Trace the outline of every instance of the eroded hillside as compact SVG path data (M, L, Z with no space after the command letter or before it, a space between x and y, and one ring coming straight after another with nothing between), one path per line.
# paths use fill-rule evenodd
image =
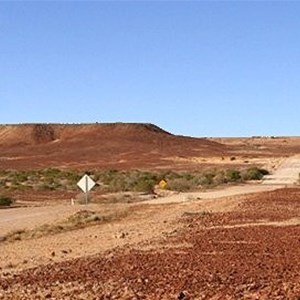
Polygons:
M180 157L209 156L213 155L222 156L231 148L220 143L201 138L195 138L173 135L152 124L118 123L111 124L80 124L76 125L46 124L2 125L0 129L0 168L26 169L39 168L51 166L77 168L150 168L160 167L172 164L168 157Z

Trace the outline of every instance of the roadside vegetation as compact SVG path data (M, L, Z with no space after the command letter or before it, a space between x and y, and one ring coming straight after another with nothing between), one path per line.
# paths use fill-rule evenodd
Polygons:
M13 203L13 199L11 197L5 196L0 196L0 207L8 207L12 205Z
M227 170L213 169L205 171L182 172L168 171L129 171L107 170L109 171L98 170L87 172L98 184L98 189L104 193L125 192L130 191L135 192L152 193L156 185L162 180L167 181L166 189L176 191L188 191L205 189L227 184L244 182L252 180L261 180L263 176L268 174L268 171L254 167L246 169L238 170L231 169ZM0 171L0 192L29 190L42 191L74 191L78 189L77 182L86 172L65 170L50 168L50 169L26 171L16 171L8 170ZM5 197L0 202L4 203L8 203Z

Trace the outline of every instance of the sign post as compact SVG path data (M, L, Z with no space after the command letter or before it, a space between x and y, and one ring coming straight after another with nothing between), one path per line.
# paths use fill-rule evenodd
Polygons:
M86 174L78 181L77 185L84 193L85 199L85 203L87 206L88 202L88 194L90 190L94 187L96 183Z

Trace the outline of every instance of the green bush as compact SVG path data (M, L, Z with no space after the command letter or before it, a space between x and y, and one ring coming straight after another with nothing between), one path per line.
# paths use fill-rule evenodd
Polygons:
M174 179L182 177L180 175L180 174L173 171L166 171L168 172L164 172L162 173L163 177L161 179L171 180Z
M258 167L252 167L254 168L250 168L242 172L242 179L245 180L260 180L262 179L264 175L268 175L270 173L266 170L257 168Z
M134 190L138 192L153 193L154 187L156 182L150 179L144 179L146 180L141 180L136 183L134 187Z
M241 179L241 175L239 171L235 170L226 170L225 175L226 178L228 182L235 182L240 180Z
M218 172L215 176L214 175L213 181L215 185L219 185L224 184L228 182L228 180L225 175L225 172L223 171Z
M62 175L63 172L60 170L56 168L49 168L43 171L43 175L47 177L57 177L61 175Z
M13 176L13 181L16 182L20 183L21 182L26 182L28 179L28 174L27 176L26 172L14 172L12 176Z
M83 175L84 174L80 174L74 171L75 172L69 171L62 174L64 175L63 177L69 181L71 183L72 183L76 184L80 179ZM98 180L98 178L95 179Z
M211 172L207 172L199 176L199 184L203 186L209 186L213 184L214 182L215 173Z
M130 190L135 190L133 191L141 192L152 193L154 189L154 187L158 182L158 177L155 173L134 171L136 172L128 174L128 182Z
M269 175L270 174L268 170L264 169L259 169L260 173L265 176L265 175Z
M119 175L114 177L111 181L106 181L107 186L107 190L110 192L115 192L128 191L130 190L129 187L128 183L126 181L126 176L119 174Z
M10 197L4 196L0 196L0 206L10 206L13 202L13 201Z

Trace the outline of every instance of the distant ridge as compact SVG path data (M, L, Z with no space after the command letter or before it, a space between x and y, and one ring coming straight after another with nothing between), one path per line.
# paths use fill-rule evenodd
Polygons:
M26 124L0 125L0 168L13 168L20 169L52 167L79 168L125 168L151 168L162 167L170 163L166 158L181 156L185 157L196 156L221 155L231 147L203 138L196 138L174 135L153 124L147 123L101 123L79 124L59 124L45 123L43 124Z
M0 142L2 145L13 144L33 144L48 143L60 138L63 134L65 132L74 130L73 135L77 133L79 134L82 130L86 132L90 131L93 132L98 131L98 133L119 135L126 134L133 135L131 134L154 133L172 135L172 134L153 124L149 123L120 123L84 123L80 124L44 123L35 123L13 124L0 125ZM63 137L67 138L69 137L65 136Z

